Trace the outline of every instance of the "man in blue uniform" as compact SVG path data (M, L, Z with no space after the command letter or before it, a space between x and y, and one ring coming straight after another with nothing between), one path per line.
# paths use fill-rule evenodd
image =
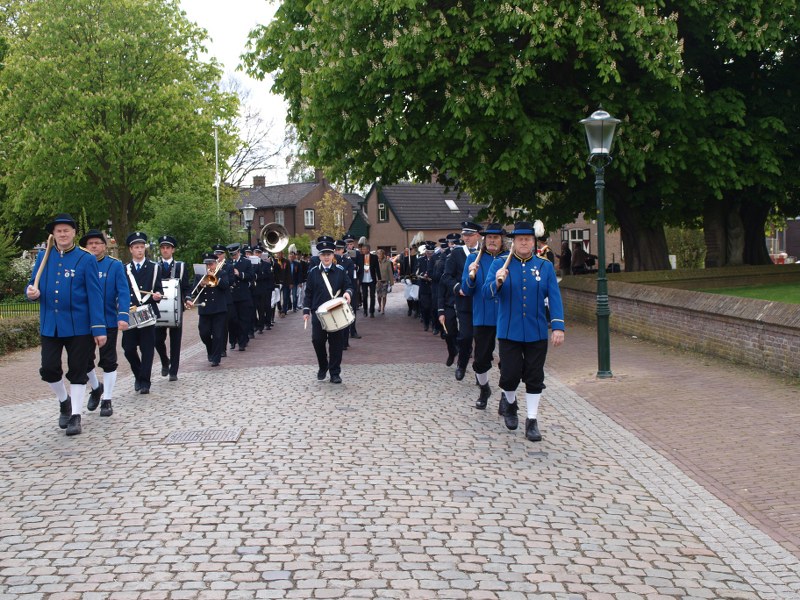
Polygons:
M542 440L538 425L538 408L544 384L544 367L548 346L548 331L552 329L551 340L555 348L563 344L565 324L562 301L553 264L535 255L536 235L542 235L543 228L538 220L535 226L528 222L518 222L510 235L513 239L512 256L507 268L504 268L505 259L500 257L494 260L484 282L483 297L499 299L496 331L499 342L500 374L500 387L505 393L501 403L506 402L507 406L501 407L507 429L515 430L518 426L516 390L521 380L525 383L527 411L526 438L531 441ZM545 308L545 299L549 299L550 319L548 323Z
M344 330L329 332L323 329L316 312L321 305L335 297L341 297L349 304L353 293L353 283L343 266L334 263L334 243L327 241L317 242L317 249L319 253L320 263L309 271L307 280L303 311L305 324L312 320L312 341L318 361L318 370L317 379L321 381L325 379L326 373L330 373L330 382L337 384L343 382L340 376Z
M45 227L53 237L53 245L48 251L39 253L26 292L28 299L40 302L41 378L50 385L60 404L59 426L69 436L81 434L81 413L85 396L85 387L88 380L87 369L95 344L101 348L107 341L102 296L96 261L92 255L74 244L78 226L69 214L61 213ZM62 351L67 351L67 380L70 384L69 394L63 381Z
M87 375L92 388L87 405L88 411L93 411L100 405L100 416L106 417L113 415L112 399L117 376L118 361L117 354L117 342L119 330L125 331L128 327L130 302L129 287L123 265L120 261L106 254L107 242L103 233L98 230L90 230L80 239L80 244L95 256L103 295L103 303L108 342L99 348L98 366L103 370L103 380L101 384L95 373L94 354L90 358Z
M462 226L461 237L464 242L464 246L450 254L445 265L445 271L442 277L443 283L451 289L455 297L459 333L457 341L459 352L456 365L455 378L459 381L463 379L472 351L473 338L472 315L472 298L466 295L461 288L462 278L467 255L477 251L480 244L482 227L472 221L463 221Z
M163 293L161 272L156 263L146 257L146 249L147 237L145 233L136 231L125 238L131 254L132 261L125 267L130 289L130 307L151 306L157 319L159 315L158 305ZM152 364L155 352L155 323L144 325L139 324L123 332L122 343L124 354L131 367L134 378L134 389L141 394L150 394Z
M177 294L176 307L179 312L176 325L172 327L157 326L155 347L161 362L161 376L169 376L169 381L176 381L179 367L182 338L182 311L185 301L191 291L190 275L186 263L174 259L174 255L178 242L173 236L163 235L158 239L161 258L158 264L161 270L162 286L164 281L172 281L170 291ZM167 352L166 340L169 336L169 352Z
M206 274L213 273L217 282L212 285L209 278L204 275L199 284L201 290L194 299L186 302L187 309L197 305L199 318L198 325L199 335L207 350L207 358L213 368L219 366L226 346L226 323L228 315L228 290L230 283L229 272L223 268L219 268L218 257L214 252L203 254L203 261L206 267Z
M488 381L488 372L492 364L492 359L495 348L497 309L498 298L484 298L482 291L486 276L494 260L503 254L503 237L506 233L499 223L491 223L484 231L484 240L483 251L467 257L462 278L461 288L466 296L472 296L472 317L474 348L473 368L481 392L474 407L481 410L486 408L491 391ZM480 261L477 260L480 253Z

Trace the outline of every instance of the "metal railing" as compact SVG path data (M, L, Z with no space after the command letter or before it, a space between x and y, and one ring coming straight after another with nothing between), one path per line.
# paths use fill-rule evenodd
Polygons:
M0 319L11 318L21 316L34 315L38 315L39 311L39 304L32 302L23 302L5 303L0 303Z

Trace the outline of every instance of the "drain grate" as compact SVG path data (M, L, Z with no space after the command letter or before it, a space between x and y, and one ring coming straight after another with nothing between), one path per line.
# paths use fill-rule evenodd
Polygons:
M185 430L173 432L165 439L164 443L169 444L203 443L236 442L238 441L243 431L244 427L231 427L229 428L209 428L193 430Z

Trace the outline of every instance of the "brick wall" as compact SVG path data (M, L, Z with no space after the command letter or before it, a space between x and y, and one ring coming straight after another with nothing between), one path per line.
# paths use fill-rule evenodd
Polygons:
M712 294L683 289L678 289L618 281L615 276L613 281L609 278L610 327L614 331L681 348L688 349L795 377L800 377L800 308L796 305ZM593 277L566 277L561 284L567 322L574 320L591 323L596 321L595 305L596 281Z

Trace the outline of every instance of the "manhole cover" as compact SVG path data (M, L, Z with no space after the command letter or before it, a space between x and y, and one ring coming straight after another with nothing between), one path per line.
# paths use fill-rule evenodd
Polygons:
M243 431L243 427L232 427L230 428L209 428L193 430L184 430L171 433L166 439L164 443L169 444L204 443L212 442L216 443L221 442L237 442Z

